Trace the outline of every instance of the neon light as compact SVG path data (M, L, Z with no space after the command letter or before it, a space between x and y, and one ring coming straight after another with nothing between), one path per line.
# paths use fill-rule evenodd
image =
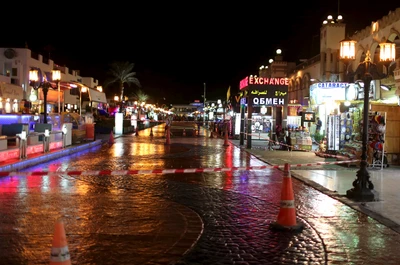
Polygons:
M289 83L289 82L288 78L265 78L253 76L250 76L249 81L249 85L253 84L256 85L286 85L286 87Z
M278 86L276 85L283 86L288 86L289 84L289 79L287 78L267 78L254 76L250 76L241 80L239 86L240 90L241 90L250 85L273 85Z
M244 79L240 81L240 85L239 86L240 90L241 90L248 86L248 77L244 78Z

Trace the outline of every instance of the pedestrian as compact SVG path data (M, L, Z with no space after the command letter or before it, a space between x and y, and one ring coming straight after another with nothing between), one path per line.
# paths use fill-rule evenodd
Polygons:
M320 135L320 131L322 126L322 120L318 117L317 116L316 125L316 135L320 136L318 135Z
M166 137L170 129L172 122L172 116L168 115L167 116L165 120L165 134L164 132L165 137Z

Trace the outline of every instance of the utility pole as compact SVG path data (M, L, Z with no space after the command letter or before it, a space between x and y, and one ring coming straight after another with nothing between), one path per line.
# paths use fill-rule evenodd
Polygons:
M206 83L202 84L204 85L204 92L203 97L204 97L203 112L203 126L206 126L206 118L205 120L206 112L205 110L206 106Z

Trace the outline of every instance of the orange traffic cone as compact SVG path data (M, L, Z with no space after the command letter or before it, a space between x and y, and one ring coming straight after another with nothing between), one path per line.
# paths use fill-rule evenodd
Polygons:
M114 144L114 138L112 130L110 133L109 141L108 139L108 144L110 145Z
M285 163L284 170L284 174L283 179L281 196L280 209L277 219L277 221L271 224L272 228L278 229L279 230L300 231L304 228L302 223L297 223L296 217L296 213L294 201L294 196L290 171L290 167L288 163Z
M225 146L229 146L228 135L227 129L226 131L225 129L224 136L224 144L223 145Z
M70 253L69 253L63 221L59 220L58 220L55 225L52 245L50 257L50 265L71 265Z

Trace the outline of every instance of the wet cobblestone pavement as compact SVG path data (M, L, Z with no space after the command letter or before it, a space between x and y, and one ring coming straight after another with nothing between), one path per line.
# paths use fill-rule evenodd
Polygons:
M400 264L400 235L371 218L293 178L297 218L305 226L302 232L284 232L271 229L270 224L276 220L279 210L282 179L282 171L274 169L261 170L201 173L169 174L144 174L125 176L98 175L25 177L14 176L0 179L0 260L0 264L48 264L52 228L55 218L61 216L66 220L67 237L71 254L72 264L281 264ZM187 138L172 138L169 146L165 145L162 137L149 138L143 132L140 137L125 136L117 139L112 147L102 146L95 152L83 152L25 170L80 170L223 167L261 166L266 164L249 153L232 145L225 147L222 140L203 137ZM162 128L154 134L163 132Z

